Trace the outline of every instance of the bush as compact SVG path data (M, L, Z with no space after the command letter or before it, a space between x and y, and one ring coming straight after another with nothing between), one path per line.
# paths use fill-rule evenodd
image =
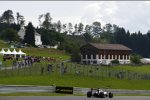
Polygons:
M119 62L116 58L115 60L112 60L111 63L114 64L119 64Z
M79 52L75 52L71 54L71 61L79 63L81 61L81 57Z
M140 56L136 54L132 54L131 57L131 62L135 64L140 64L141 63L140 60L141 57Z

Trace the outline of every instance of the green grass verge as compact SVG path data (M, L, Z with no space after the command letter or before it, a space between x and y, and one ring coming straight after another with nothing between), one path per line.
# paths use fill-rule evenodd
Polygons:
M138 66L134 65L136 66L126 65L122 65L120 66L112 66L113 69L118 70L126 70L134 72L139 72L146 73L150 73L150 65L142 65Z
M87 87L92 88L90 87L97 88L109 88L107 87L114 89L137 89L146 90L150 90L150 84L149 86L150 80L124 80L108 78L96 78L87 76L83 76L65 75L61 76L57 75L44 75L42 76L20 76L8 77L4 77L0 79L0 84L6 84L23 85L42 85L49 86L54 84L58 86L65 86L82 87Z

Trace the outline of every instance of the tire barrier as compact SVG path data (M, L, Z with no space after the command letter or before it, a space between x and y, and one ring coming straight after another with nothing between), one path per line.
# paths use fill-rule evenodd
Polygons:
M55 93L60 93L69 94L73 94L73 87L68 87L60 86L56 86L55 91Z

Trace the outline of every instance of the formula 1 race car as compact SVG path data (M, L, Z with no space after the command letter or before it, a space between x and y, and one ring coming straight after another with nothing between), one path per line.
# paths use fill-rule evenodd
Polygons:
M103 90L99 89L94 89L92 88L91 90L87 92L87 97L89 98L93 97L100 98L105 98L106 97L113 98L113 93L109 92L104 92Z

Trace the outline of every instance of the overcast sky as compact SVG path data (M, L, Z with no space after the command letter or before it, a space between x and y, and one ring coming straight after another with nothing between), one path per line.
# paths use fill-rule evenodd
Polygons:
M38 25L38 17L40 14L44 14L48 11L50 13L53 19L53 23L59 20L63 23L65 23L72 22L73 24L81 22L85 24L90 24L95 21L100 21L103 25L107 23L115 24L123 27L127 30L130 30L130 32L134 32L139 30L144 33L146 33L149 29L150 31L150 1L0 1L0 16L5 10L12 9L16 17L16 12L18 12L25 17L26 23L26 24L30 21L32 21L33 25L36 26Z

